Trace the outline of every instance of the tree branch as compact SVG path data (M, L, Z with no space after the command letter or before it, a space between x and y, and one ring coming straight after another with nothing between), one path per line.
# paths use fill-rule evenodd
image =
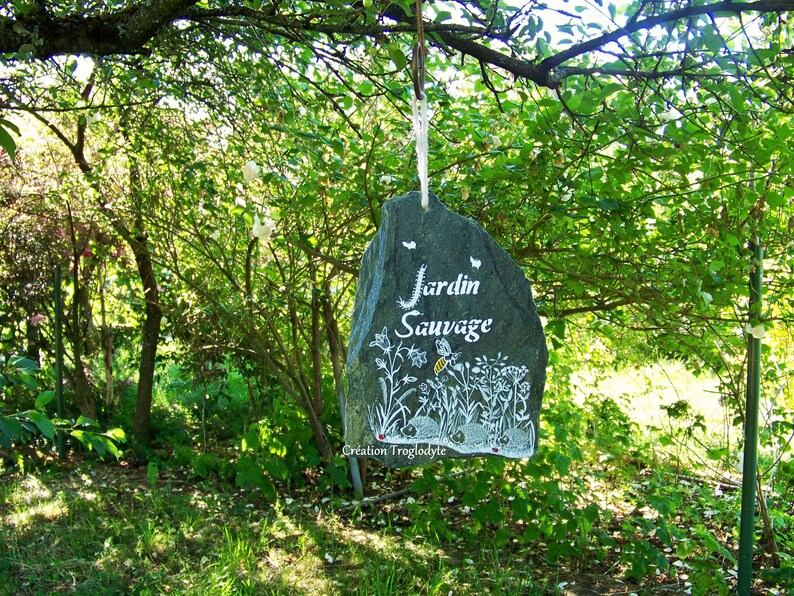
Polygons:
M161 0L156 2L137 2L120 11L90 15L74 14L56 18L45 11L37 11L31 15L14 18L0 16L0 53L20 54L40 59L67 54L88 54L98 56L118 54L148 54L147 43L165 28L177 19L199 0Z
M631 34L644 30L649 30L657 26L691 18L697 16L721 14L739 14L747 12L770 13L780 13L794 10L794 0L764 0L756 2L734 2L729 0L716 3L696 6L691 5L681 9L657 15L640 20L630 21L623 27L595 38L575 45L569 48L541 61L540 67L551 70L576 57L595 51L608 44Z
M42 59L65 54L88 54L98 56L117 54L146 54L152 52L146 45L180 18L210 28L216 36L220 25L231 38L238 30L255 29L293 40L305 41L304 34L353 36L345 41L350 44L364 36L380 40L383 36L414 32L416 16L406 13L396 2L389 5L379 21L365 20L366 12L361 10L335 11L324 7L320 10L294 13L276 3L259 10L240 5L208 10L196 6L197 0L136 1L123 10L90 14L73 14L57 18L42 9L25 16L0 16L0 52ZM669 74L628 70L614 70L563 66L569 61L602 49L609 44L638 32L704 15L777 14L794 11L794 0L768 0L749 2L723 0L703 5L694 5L642 18L638 9L623 26L560 51L539 61L516 57L510 50L495 49L486 45L489 38L506 44L504 31L492 31L484 24L425 23L424 29L430 40L445 51L450 49L544 87L557 88L564 78L575 75L600 74L641 78L657 78Z

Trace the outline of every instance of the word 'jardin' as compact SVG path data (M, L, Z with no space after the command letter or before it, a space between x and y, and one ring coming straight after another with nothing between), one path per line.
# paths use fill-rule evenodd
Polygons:
M418 271L412 296L409 300L398 299L398 305L405 310L412 308L417 302L420 295L431 296L440 296L446 287L446 294L450 296L465 295L476 295L479 291L480 282L477 280L470 280L467 275L460 273L454 282L444 280L430 281L425 280L427 265L423 264Z

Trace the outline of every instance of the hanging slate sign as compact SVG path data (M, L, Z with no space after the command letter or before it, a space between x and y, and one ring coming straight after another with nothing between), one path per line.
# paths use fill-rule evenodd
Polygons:
M345 411L345 454L372 457L393 468L423 464L443 458L494 455L512 458L531 457L537 449L539 413L548 354L541 324L524 273L478 223L451 212L431 193L428 211L422 210L418 191L392 199L382 206L382 225L364 253L360 269L347 362L348 396Z

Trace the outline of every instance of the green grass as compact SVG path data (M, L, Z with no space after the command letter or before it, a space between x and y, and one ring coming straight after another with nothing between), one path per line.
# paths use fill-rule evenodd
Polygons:
M572 396L577 403L581 404L598 399L610 398L643 432L652 430L659 441L650 447L655 450L654 456L690 469L707 467L712 474L740 478L738 464L743 435L741 426L732 424L735 415L721 400L718 379L704 371L695 374L681 363L674 361L662 361L644 366L626 366L617 370L590 368L575 373L571 378ZM720 452L722 457L716 461L712 454Z
M59 593L92 594L359 594L364 595L441 594L650 594L711 586L693 594L726 594L733 580L730 572L735 519L723 511L695 526L693 520L702 516L702 507L721 507L708 488L690 487L686 496L657 477L630 485L624 494L593 483L594 497L614 500L600 526L581 529L580 552L551 561L546 540L500 540L497 526L487 526L474 530L478 512L441 493L411 495L360 510L311 486L271 504L252 492L207 482L195 483L176 473L162 472L155 488L148 483L145 471L93 462L20 474L5 474L0 495L0 543L0 593L17 596ZM439 500L444 504L436 514L444 520L445 532L435 534L417 523L417 510L432 511ZM675 527L676 536L667 552L658 537L662 527ZM632 579L631 566L650 562L662 568L655 574L653 565ZM669 526L661 523L659 509L675 507ZM372 492L388 483L388 477L378 476ZM391 480L410 480L409 474ZM498 505L510 509L510 500Z
M208 485L194 486L175 481L155 489L146 484L145 475L111 467L77 467L72 470L51 470L4 480L1 541L7 546L0 558L0 592L11 595L60 593L219 594L429 594L502 592L504 586L531 588L538 585L525 565L505 565L488 549L477 548L462 557L458 546L440 545L416 536L406 539L401 532L372 522L383 517L378 511L338 514L326 503L315 511L313 501L271 505L239 490ZM481 574L478 565L496 566Z
M180 382L175 370L159 390L158 436L170 439L167 450L153 451L157 469L91 461L77 453L67 464L28 468L25 473L0 469L0 594L260 594L398 595L413 594L653 594L658 593L727 594L735 584L739 491L713 482L698 461L708 458L707 442L719 439L720 411L715 412L711 382L672 364L575 376L570 382L575 392L551 385L544 408L542 449L534 459L516 465L484 458L459 464L468 473L455 476L456 464L447 461L425 469L392 471L374 467L366 492L373 496L412 485L410 494L359 509L343 500L351 497L313 470L277 484L278 499L271 503L256 489L244 490L234 487L236 452L221 423L227 405L214 396L202 418L197 412L205 391ZM793 587L790 569L794 563L794 487L789 480L767 501L777 529L782 569L775 569L758 549L756 592L781 595ZM687 436L688 418L670 418L662 407L684 399L693 404L688 416L703 415L705 428ZM224 396L236 411L246 406L238 387ZM180 428L181 444L169 433Z

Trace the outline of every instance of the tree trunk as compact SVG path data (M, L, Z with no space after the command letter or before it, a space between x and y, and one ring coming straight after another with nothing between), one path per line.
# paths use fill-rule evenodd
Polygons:
M78 121L76 141L72 141L54 125L34 112L34 116L48 126L70 150L79 168L93 188L98 192L100 210L106 214L112 227L130 246L135 256L139 274L143 287L146 304L145 319L143 327L136 409L133 420L133 432L143 443L148 443L154 372L156 353L159 341L162 314L154 269L147 239L143 226L142 215L138 213L132 231L123 223L118 214L108 207L98 180L84 153L85 134L87 125L85 119ZM143 199L140 171L134 155L130 154L130 177L131 193L134 204L142 209ZM129 142L127 130L121 127L125 140ZM89 83L88 90L93 83Z
M73 364L72 379L76 405L81 415L93 420L97 420L97 409L90 381L86 373L86 369L83 359L83 355L85 344L84 331L88 328L81 325L80 306L83 301L84 288L79 283L78 274L75 273L73 279L73 290L72 319L68 329L72 346L72 356Z
M105 408L106 412L111 412L115 410L118 404L114 394L113 383L113 334L107 323L107 317L105 297L105 280L103 275L100 281L99 291L101 315L101 338L105 379Z
M75 402L82 415L93 420L97 420L97 411L96 404L89 379L82 359L90 328L89 322L91 317L90 304L87 291L80 279L82 248L78 246L72 214L70 206L67 202L68 216L72 242L73 258L72 284L73 288L70 334L73 352L73 386L75 394Z
M81 415L93 420L97 419L96 401L95 401L90 382L86 374L81 355L75 351L74 356L73 385L75 393L75 402Z
M321 418L314 409L311 399L306 399L306 410L308 417L310 426L319 452L322 459L326 464L330 464L333 460L334 453L327 435L325 427Z
M322 298L322 308L332 365L336 391L339 403L340 413L344 426L345 416L345 406L346 400L342 368L341 355L344 350L330 298L331 294L330 284L326 284ZM359 459L351 454L348 458L350 475L356 497L362 499L364 495L363 490L363 484L366 478L366 458Z
M135 257L138 271L141 281L146 305L142 336L136 404L133 420L133 434L144 444L148 444L150 439L150 424L156 356L160 335L162 312L154 267L148 238L145 231L142 211L146 202L143 189L139 164L132 152L129 156L129 176L131 197L138 210L134 219L134 227L128 241ZM127 138L126 129L123 134Z
M135 256L139 274L143 287L146 304L139 365L139 373L135 411L133 421L133 433L143 444L148 444L150 437L150 420L156 355L159 342L162 313L154 269L148 245L148 240L143 233L138 232L130 243Z

